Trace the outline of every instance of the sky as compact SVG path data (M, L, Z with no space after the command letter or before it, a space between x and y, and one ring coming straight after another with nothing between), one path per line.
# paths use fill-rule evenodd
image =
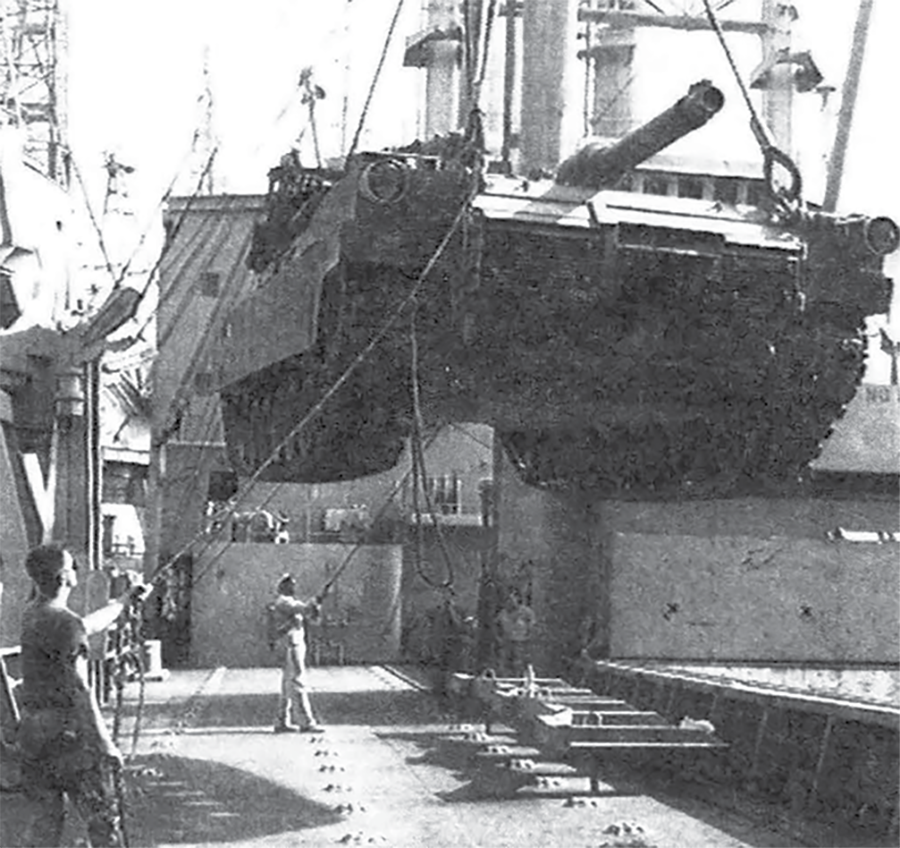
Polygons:
M204 91L204 62L206 58L213 97L213 128L221 146L214 171L223 190L241 193L265 192L267 172L306 124L305 108L300 105L297 83L302 68L313 66L315 80L327 93L317 112L323 152L340 155L339 133L345 60L348 51L358 72L350 79L353 112L357 114L371 70L376 65L396 0L255 0L254 4L222 0L79 0L70 11L69 138L75 153L96 169L105 149L113 149L121 159L141 169L131 182L136 202L151 201L179 170L204 111L197 101ZM411 70L397 83L405 37L418 27L418 0L408 0L386 66L394 72L371 106L381 120L369 124L365 142L378 146L393 140L398 126L385 130L385 120L399 102L407 101L418 76ZM403 129L415 135L415 126Z
M218 170L223 188L240 193L265 190L265 171L302 128L305 118L297 96L296 81L302 68L309 65L328 95L319 105L323 150L340 156L341 89L349 82L353 126L397 2L388 0L257 0L253 4L224 0L81 0L71 5L69 33L69 137L85 172L99 170L105 149L140 167L140 176L132 181L137 202L164 188L179 168L201 116L197 100L204 90L203 59L208 56L215 129L221 143ZM849 174L854 185L872 170L876 152L893 150L884 128L891 81L900 79L900 65L892 33L900 32L900 4L894 0L875 0L865 71L859 97ZM404 38L419 29L421 0L406 0L383 76L372 105L365 140L370 145L409 140L417 132L410 108L419 90L422 71L400 68ZM841 87L859 0L796 0L795 46L811 49L828 82ZM660 58L665 70L651 87L665 90L667 80L687 68L689 77L706 73L723 87L731 88L728 70L716 45L710 53L693 46L714 40L711 33L688 36L694 40L676 53L677 63ZM797 138L806 143L820 131L816 104L798 102ZM757 61L753 36L728 36L745 74ZM749 17L758 6L758 0L734 0L722 16ZM669 0L670 6L700 7L697 2ZM348 80L343 68L348 57L355 70Z
M213 171L217 191L264 194L267 171L298 137L308 120L296 85L302 68L309 67L327 95L317 106L317 124L323 157L339 156L353 135L397 0L175 0L78 0L69 10L68 138L95 210L101 208L106 181L103 162L107 150L136 170L127 180L128 197L116 199L131 215L118 221L124 236L109 240L126 258L139 234L160 224L160 199L177 176L176 193L190 194L209 148L191 149L193 133L203 123L205 87L212 91L212 129L219 148ZM897 84L900 74L896 35L900 30L900 1L876 0L838 211L888 214L900 222L900 173L896 152ZM807 199L820 200L824 185L824 157L829 151L859 0L794 0L799 16L794 28L794 48L811 50L827 81L838 89L823 109L822 97L812 93L796 99L794 139L801 148ZM660 75L643 88L649 117L684 92L683 79L711 76L727 93L726 110L693 141L715 156L726 143L731 154L750 159L757 153L741 100L712 33L692 34L688 43L669 33L654 33ZM420 134L414 106L421 96L424 72L401 67L405 38L422 27L421 0L406 0L361 139L364 149L409 142ZM754 36L728 36L743 75L749 75L759 58ZM734 0L721 16L754 18L760 0ZM659 5L702 11L700 0L659 0ZM306 130L300 148L305 161L313 165L311 134ZM896 298L890 323L900 336L900 298ZM893 256L888 267L900 279L900 256Z

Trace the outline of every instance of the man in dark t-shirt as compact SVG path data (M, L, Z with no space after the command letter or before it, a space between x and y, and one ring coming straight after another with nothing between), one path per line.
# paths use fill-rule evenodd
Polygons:
M33 549L26 558L26 568L35 585L35 594L23 613L21 647L22 676L21 695L22 717L17 740L22 759L22 780L27 796L34 806L26 833L26 845L57 846L61 841L65 816L64 795L68 795L86 822L91 845L117 846L123 843L114 787L114 770L121 765L122 756L111 737L87 679L88 635L106 629L118 618L129 596L140 595L147 589L143 585L131 586L124 596L83 619L67 608L69 594L77 582L77 569L70 552L50 544Z

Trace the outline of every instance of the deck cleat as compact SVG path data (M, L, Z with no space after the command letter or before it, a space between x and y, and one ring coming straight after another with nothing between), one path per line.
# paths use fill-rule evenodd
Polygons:
M604 834L618 836L631 836L642 835L646 832L640 825L634 822L621 822L609 825L601 832Z

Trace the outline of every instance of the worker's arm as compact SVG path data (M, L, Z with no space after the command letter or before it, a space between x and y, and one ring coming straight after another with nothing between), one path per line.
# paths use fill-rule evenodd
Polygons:
M64 657L63 669L65 678L61 685L71 693L74 705L79 717L79 724L83 733L82 743L89 749L107 757L121 761L122 755L112 738L102 714L93 689L88 682L87 663L88 651L87 634L81 621L72 626L62 638L64 640L60 647Z
M123 756L114 741L103 716L93 688L89 686L86 680L86 674L78 674L80 684L76 697L76 702L78 711L82 717L82 726L85 731L86 737L85 741L88 747L109 758L121 761Z
M321 618L321 605L317 597L311 600L304 602L299 602L301 610L306 620L314 624L318 623Z
M279 600L278 604L294 612L299 612L305 616L309 616L313 618L317 617L320 611L320 604L317 598L309 601L304 601L294 598L284 597Z
M123 611L125 604L125 598L119 598L109 603L103 607L91 613L84 617L85 628L88 635L93 635L107 629L116 621Z
M150 586L143 583L132 583L120 596L99 609L89 614L83 618L85 628L89 636L106 630L118 619L126 605L133 600L141 600L150 592Z

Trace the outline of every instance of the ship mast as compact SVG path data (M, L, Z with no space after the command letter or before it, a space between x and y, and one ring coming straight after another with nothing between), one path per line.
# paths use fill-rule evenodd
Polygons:
M762 37L763 66L767 67L766 75L767 79L763 86L765 91L763 110L764 119L775 146L790 155L792 151L792 101L794 69L790 61L779 61L780 57L790 57L791 25L796 15L792 7L775 0L763 0L761 19L769 27Z
M829 161L823 208L827 211L835 211L842 182L844 165L856 102L866 45L870 18L874 0L861 0L853 34L853 43L847 73L844 84L836 134L832 151Z
M684 32L710 31L714 28L706 16L688 13L677 15L634 11L622 4L607 3L597 4L592 3L578 8L578 21L585 25L585 46L577 55L591 65L587 100L593 90L594 115L588 119L595 134L610 137L621 136L628 130L631 118L627 91L633 79L632 61L635 48L635 32L640 28L665 29ZM751 87L764 91L763 118L776 148L785 151L791 150L791 123L792 101L795 80L799 84L797 65L809 58L790 54L791 29L795 16L794 8L774 0L762 0L761 21L718 19L717 27L722 33L757 36L761 42L762 60L750 77Z
M536 171L552 171L562 159L563 145L575 140L580 133L580 122L573 97L575 68L572 61L577 52L575 42L577 28L578 0L524 0L522 15L523 54L528 59L523 63L521 85L521 111L520 167L524 174ZM573 131L577 119L579 127Z

